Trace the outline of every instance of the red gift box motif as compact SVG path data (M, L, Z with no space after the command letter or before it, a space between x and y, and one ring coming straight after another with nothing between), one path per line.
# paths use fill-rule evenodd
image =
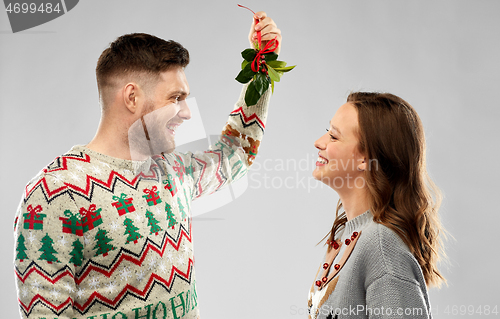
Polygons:
M164 188L169 190L172 196L173 197L174 197L177 191L177 189L174 181L171 174L167 174L167 179L163 181L163 184L167 185Z
M75 234L78 236L83 236L83 229L81 221L81 215L78 213L74 214L69 210L65 210L64 215L68 217L59 217L59 219L63 222L62 225L62 232L65 233Z
M124 193L121 193L120 197L114 196L113 195L113 199L117 201L117 202L112 203L112 207L113 205L117 210L120 216L121 216L127 213L134 212L135 208L132 203L133 199L134 198L125 198L128 196Z
M42 205L37 205L34 209L31 204L27 207L28 213L23 214L24 218L25 218L24 223L24 229L44 230L43 229L43 220L46 216L46 214L38 214L43 210L41 206Z
M96 210L96 206L95 204L91 204L88 210L83 207L81 207L79 213L81 214L82 218L83 233L84 233L94 228L103 223L100 213L102 209L103 208L98 208L100 209Z
M148 195L143 195L142 197L146 199L148 204L148 206L153 206L157 204L162 202L159 196L159 190L157 193L157 188L158 187L154 186L150 189L145 188L143 192Z

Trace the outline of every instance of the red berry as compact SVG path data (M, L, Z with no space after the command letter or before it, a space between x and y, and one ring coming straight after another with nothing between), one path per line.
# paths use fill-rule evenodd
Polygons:
M329 263L324 263L323 266L324 269L327 269L329 265L327 264Z
M325 277L322 278L322 281L325 282L329 279L325 276Z
M322 283L320 282L322 281L318 280L315 282L316 286L320 287Z
M350 239L346 239L345 242L346 245L349 245L351 241Z
M339 244L335 241L333 243L333 247L336 251L339 247Z
M334 266L335 270L337 270L341 267L340 266L339 264L335 264Z

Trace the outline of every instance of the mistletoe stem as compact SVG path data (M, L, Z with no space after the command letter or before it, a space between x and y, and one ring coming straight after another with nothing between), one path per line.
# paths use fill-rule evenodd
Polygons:
M261 47L261 32L260 30L256 32L257 36L257 42L258 44L257 49L260 49ZM244 8L250 11L255 15L255 12L249 8L245 6L238 4L239 7ZM259 20L254 18L254 23L255 25L259 23Z

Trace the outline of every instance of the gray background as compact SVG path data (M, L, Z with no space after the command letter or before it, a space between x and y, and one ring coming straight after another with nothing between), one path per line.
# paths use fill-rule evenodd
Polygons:
M443 224L455 238L447 243L449 261L440 267L450 286L429 290L435 318L454 317L444 312L454 306L494 307L499 304L498 246L499 138L500 36L500 1L429 1L406 1L250 1L243 3L255 10L265 10L277 23L284 37L281 59L299 66L276 84L265 137L255 168L248 176L248 188L238 199L216 210L195 218L194 225L198 293L202 318L306 318L295 313L306 306L307 293L324 251L315 245L331 227L338 197L336 193L310 179L316 152L312 144L324 131L328 122L351 90L387 91L403 97L415 107L423 120L428 144L428 164L430 173L445 195L441 213ZM2 318L17 318L18 312L12 267L14 240L12 233L13 218L24 186L41 168L75 144L85 144L94 136L100 117L94 71L97 58L105 47L119 35L132 32L145 32L180 42L190 50L192 61L186 71L192 94L196 98L207 134L218 134L239 93L240 85L234 79L241 63L240 51L248 47L246 37L252 18L250 13L237 7L235 1L93 1L85 0L65 15L46 24L12 35L5 11L0 9L0 186L2 219L1 228L2 238L0 267ZM294 169L292 162L303 164ZM288 167L278 165L288 160ZM288 186L280 185L288 178Z

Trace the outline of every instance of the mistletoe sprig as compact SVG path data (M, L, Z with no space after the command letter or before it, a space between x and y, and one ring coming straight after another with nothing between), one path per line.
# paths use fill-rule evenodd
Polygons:
M254 48L245 49L241 54L244 60L241 65L241 70L235 79L240 83L245 84L253 80L248 86L245 95L245 102L247 106L255 105L262 95L266 92L270 84L274 94L274 83L279 82L283 74L292 70L296 66L287 66L286 62L277 60L278 56L274 51L278 48L279 44L277 38L270 40L263 48L261 41L261 32L257 30L257 40L254 44ZM252 10L239 4L238 6L249 10L255 14ZM255 18L256 25L259 21Z

